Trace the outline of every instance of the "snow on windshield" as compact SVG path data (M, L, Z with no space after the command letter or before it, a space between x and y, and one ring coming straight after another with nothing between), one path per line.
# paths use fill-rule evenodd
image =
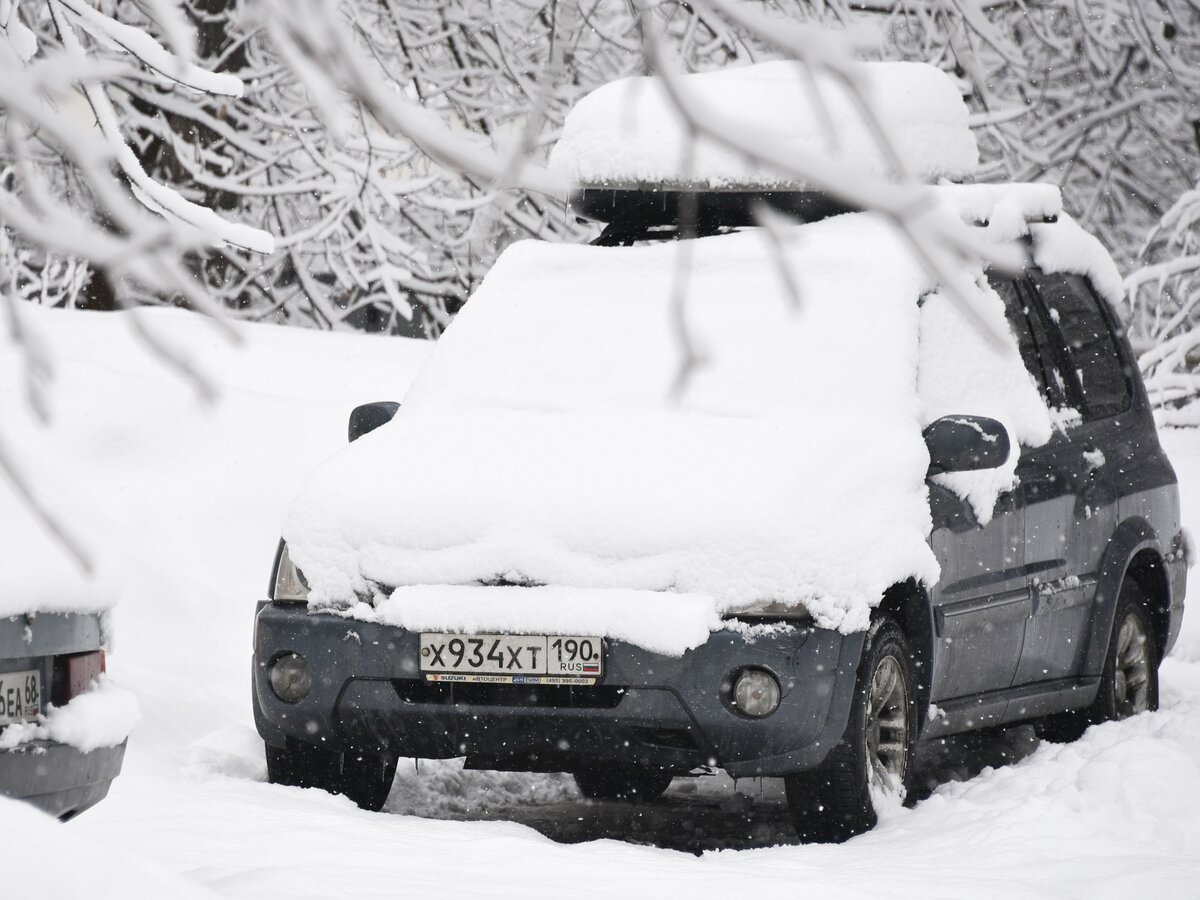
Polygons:
M915 359L916 303L921 291L931 286L886 224L866 215L850 215L789 229L784 261L799 287L799 297L791 296L779 274L779 258L764 231L756 230L680 243L668 242L630 247L568 246L529 241L512 246L502 256L409 389L405 409L429 411L473 407L590 412L639 410L659 416L672 408L669 397L685 353L672 315L677 273L685 253L686 327L703 362L690 378L678 411L748 418L836 412L839 405L860 415L887 411L893 390L911 399L911 390L886 384L891 375L911 374Z
M580 100L567 116L562 135L550 155L550 166L575 183L591 185L643 183L658 186L684 183L712 188L798 186L702 135L695 138L658 77L631 77L604 85ZM742 134L755 135L790 154L829 156L832 148L842 163L868 175L887 176L891 171L845 87L823 73L815 77L837 140L832 142L821 112L812 101L812 84L799 66L790 61L777 61L690 75L681 78L681 89L695 94L709 114ZM875 62L856 65L855 76L900 156L916 176L930 182L942 177L960 179L972 173L979 163L976 142L968 124L968 110L953 82L934 65L911 62Z

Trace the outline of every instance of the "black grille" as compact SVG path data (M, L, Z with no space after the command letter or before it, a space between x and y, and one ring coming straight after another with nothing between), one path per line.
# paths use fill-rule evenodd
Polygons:
M618 707L625 694L626 688L606 685L581 686L561 685L524 685L427 682L403 679L392 682L400 698L405 703L451 706L455 705L523 707L612 709Z

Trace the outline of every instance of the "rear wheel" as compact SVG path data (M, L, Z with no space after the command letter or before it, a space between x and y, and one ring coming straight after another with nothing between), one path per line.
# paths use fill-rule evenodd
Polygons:
M873 827L878 819L873 794L892 793L903 799L910 785L917 727L915 681L911 650L901 629L893 620L883 619L872 626L859 668L849 721L842 739L821 764L812 769L788 776L785 782L789 808L798 836L805 842L842 842Z
M620 800L648 802L657 799L666 791L672 780L672 775L665 773L649 773L612 769L602 769L574 773L575 782L583 795L589 799Z
M349 751L344 754L314 745L290 741L284 749L269 745L265 747L269 783L319 789L336 794L342 794L365 810L378 811L382 808L390 792L396 769L396 760L377 754L360 753Z
M1100 722L1126 719L1141 712L1158 710L1158 652L1140 590L1134 581L1127 580L1122 586L1113 629L1097 696L1089 707L1048 717L1034 725L1040 738L1056 742L1068 742L1078 739L1089 726Z

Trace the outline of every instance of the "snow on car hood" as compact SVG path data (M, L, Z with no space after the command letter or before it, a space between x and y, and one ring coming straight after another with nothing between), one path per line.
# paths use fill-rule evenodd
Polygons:
M593 633L603 624L577 610L599 591L635 592L648 605L665 592L688 595L692 615L708 629L720 614L767 600L803 605L824 628L863 629L886 587L909 578L934 581L939 570L926 541L930 526L925 477L929 457L920 433L929 407L918 391L919 296L933 287L886 225L865 213L795 227L785 234L782 258L759 230L678 243L620 248L519 243L507 250L442 339L392 422L349 446L309 477L283 532L317 606L382 608L389 594L402 598L406 617L443 630L503 630L521 604L538 604L539 631ZM605 634L660 647L661 618L649 617L640 632L625 602L615 605ZM1001 358L996 392L1033 388L1014 348ZM680 380L683 330L698 361ZM451 604L429 585L471 588ZM546 591L498 590L496 582L547 585ZM545 598L557 587L563 594L552 616ZM686 303L678 306L680 273L686 280ZM996 413L992 407L956 411Z

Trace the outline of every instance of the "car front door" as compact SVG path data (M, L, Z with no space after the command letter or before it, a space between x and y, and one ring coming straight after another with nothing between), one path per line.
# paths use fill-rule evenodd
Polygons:
M933 525L932 546L943 571L934 598L935 640L932 700L948 700L1012 687L1026 640L1026 626L1032 614L1029 574L1026 565L1026 508L1018 489L999 496L990 522L980 525L968 504L937 484L929 485ZM1025 301L1014 279L991 275L992 285L1004 301L1006 312L1027 366L1043 387L1038 357L1030 330L1024 320ZM1001 716L1004 708L994 708L989 714Z
M999 497L989 522L981 525L968 504L943 486L930 484L930 506L933 517L932 546L941 568L941 577L933 595L935 636L931 699L936 702L1008 688L1012 683L1022 648L1031 602L1023 563L1024 515L1011 491Z
M1092 618L1097 574L1103 554L1116 524L1119 469L1133 449L1122 442L1121 414L1129 407L1132 395L1124 367L1129 364L1113 339L1108 315L1087 280L1078 275L1048 274L1032 269L1023 287L1028 293L1027 313L1054 402L1078 414L1063 417L1062 427L1046 446L1024 452L1018 471L1026 529L1025 552L1033 589L1033 615L1029 623L1015 684L1026 684L1075 677L1081 673Z

